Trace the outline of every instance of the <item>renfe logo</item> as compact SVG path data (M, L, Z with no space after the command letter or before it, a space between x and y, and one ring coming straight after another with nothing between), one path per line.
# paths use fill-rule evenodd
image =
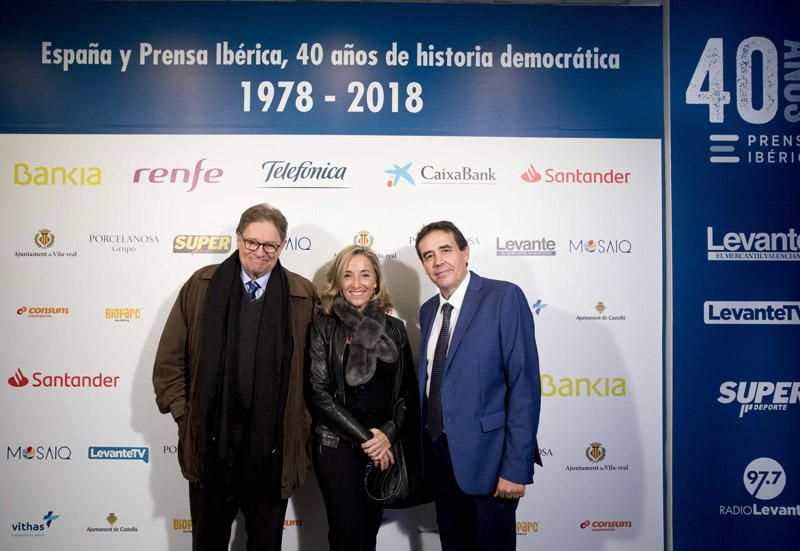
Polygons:
M800 324L800 302L779 302L757 301L748 302L726 301L705 301L704 306L704 320L706 324Z
M88 458L102 460L139 460L145 463L149 462L149 447L99 447L93 446L88 448Z
M201 174L203 183L219 183L223 173L222 168L216 168L204 169L202 165L206 158L201 158L195 165L193 169L185 168L137 168L134 172L133 183L137 184L143 181L154 184L167 183L173 184L178 182L190 185L186 192L194 191L201 179Z

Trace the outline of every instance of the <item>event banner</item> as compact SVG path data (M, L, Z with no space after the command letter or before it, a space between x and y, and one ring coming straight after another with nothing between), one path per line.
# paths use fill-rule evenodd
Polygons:
M290 222L281 264L321 286L333 255L351 243L371 246L381 259L396 316L405 321L415 357L420 338L418 306L436 292L415 254L414 237L424 223L449 218L463 230L470 247L470 268L482 276L518 283L531 304L541 367L542 416L538 436L543 461L517 510L518 548L634 550L663 548L663 164L662 9L646 8L229 2L81 2L6 6L0 25L0 198L5 231L0 236L0 264L6 275L0 307L4 339L0 409L7 421L1 430L0 549L85 550L189 549L192 541L187 486L178 466L177 427L170 415L159 415L153 395L153 361L165 320L182 284L200 267L221 262L237 248L235 226L243 209L264 201L279 207ZM309 551L326 548L328 526L318 485L312 472L290 500L284 525L284 549ZM377 547L391 551L439 549L438 528L431 504L385 513ZM241 518L234 524L232 549L244 549L245 528Z
M672 1L670 23L674 323L673 528L675 550L753 548L778 551L795 547L800 533L800 462L797 443L800 426L800 248L799 226L800 106L800 3L747 0L723 8L719 1Z

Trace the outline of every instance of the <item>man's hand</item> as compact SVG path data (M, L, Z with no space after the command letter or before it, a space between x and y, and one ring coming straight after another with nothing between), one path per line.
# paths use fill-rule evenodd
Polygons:
M505 499L519 499L525 495L525 485L514 483L499 476L497 487L494 496Z

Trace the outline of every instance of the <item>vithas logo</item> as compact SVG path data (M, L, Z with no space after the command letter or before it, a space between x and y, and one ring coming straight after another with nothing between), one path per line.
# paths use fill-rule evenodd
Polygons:
M13 387L21 387L25 386L29 383L29 379L21 372L21 369L17 369L17 370L8 380L9 385Z

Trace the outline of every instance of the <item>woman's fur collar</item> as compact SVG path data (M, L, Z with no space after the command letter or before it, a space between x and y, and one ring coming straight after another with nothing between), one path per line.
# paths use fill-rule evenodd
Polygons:
M378 359L390 364L397 360L399 354L396 346L385 332L386 314L378 308L375 301L370 301L366 306L363 312L358 310L351 305L341 296L336 296L332 304L332 309L335 314L351 331L350 350L345 372L345 378L348 385L357 386L366 383L373 377Z

